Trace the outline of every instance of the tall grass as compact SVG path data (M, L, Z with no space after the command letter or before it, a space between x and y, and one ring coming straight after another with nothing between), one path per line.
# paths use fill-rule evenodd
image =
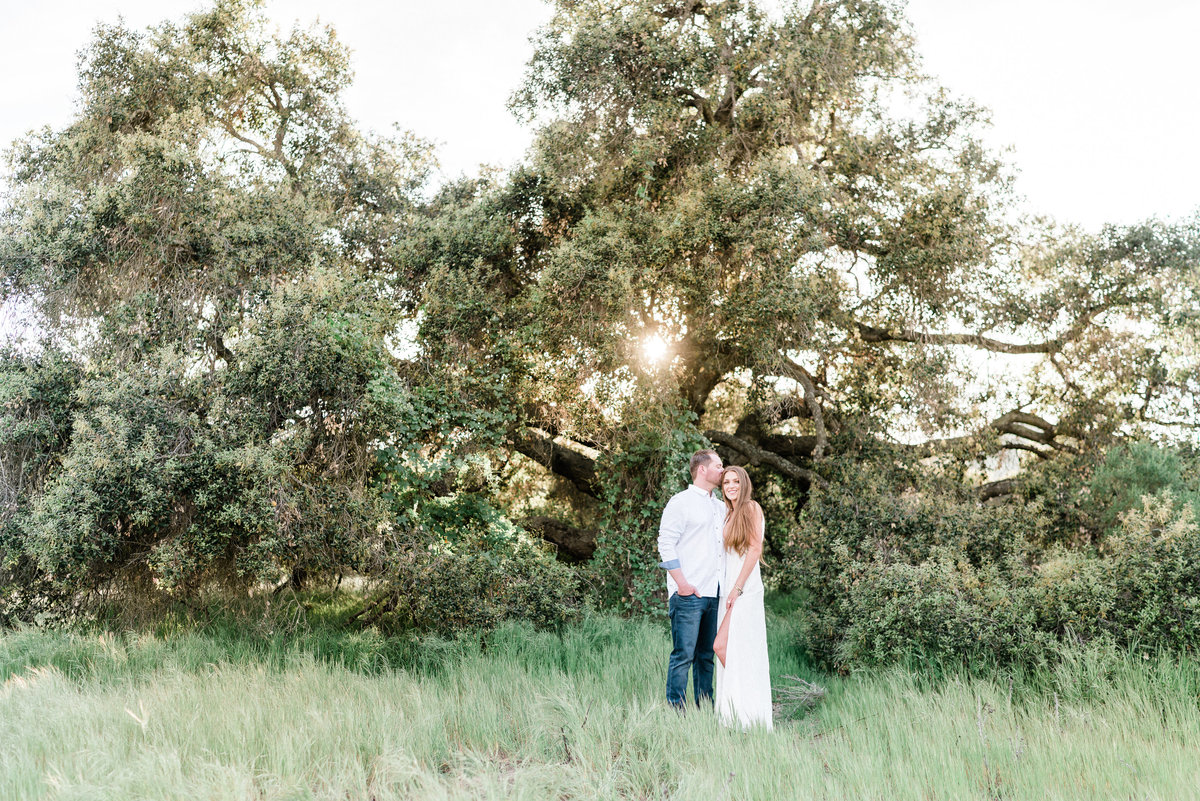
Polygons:
M597 616L558 634L511 624L485 637L401 641L323 626L255 627L231 623L154 633L10 632L0 639L0 799L473 799L477 798L880 799L1178 799L1194 797L1200 782L1200 665L1162 655L1080 650L1038 673L977 675L951 671L934 676L907 668L838 678L812 673L795 650L788 619L771 617L772 676L799 675L827 686L828 696L802 719L779 721L774 733L725 731L705 712L677 716L663 702L668 639L665 624Z

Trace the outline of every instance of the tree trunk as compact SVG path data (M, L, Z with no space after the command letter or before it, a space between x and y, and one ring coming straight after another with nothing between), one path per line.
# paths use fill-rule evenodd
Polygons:
M596 532L576 527L546 516L536 516L519 521L523 527L557 546L559 559L568 562L584 562L591 558L596 549Z

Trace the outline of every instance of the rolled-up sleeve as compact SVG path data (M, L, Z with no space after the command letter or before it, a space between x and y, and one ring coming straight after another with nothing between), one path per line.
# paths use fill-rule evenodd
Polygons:
M658 549L661 560L659 566L667 571L681 566L677 554L677 547L684 529L684 520L683 507L678 498L673 498L665 507L661 519L658 540Z

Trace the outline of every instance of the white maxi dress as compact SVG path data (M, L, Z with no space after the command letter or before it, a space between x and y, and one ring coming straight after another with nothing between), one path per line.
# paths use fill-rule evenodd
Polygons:
M731 610L725 666L715 660L715 709L721 724L747 729L753 725L773 729L773 717L764 605L764 589L761 576L760 565L756 563L744 584L743 592ZM724 620L728 595L733 589L746 558L733 551L726 551L718 610L718 628Z

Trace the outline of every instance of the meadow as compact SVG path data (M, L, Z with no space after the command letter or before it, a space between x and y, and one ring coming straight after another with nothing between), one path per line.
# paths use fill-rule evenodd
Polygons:
M705 711L679 716L662 701L668 638L666 623L598 615L556 633L510 624L489 634L447 639L386 638L374 632L348 632L297 606L284 614L127 630L11 631L0 636L0 799L38 799L714 799L1180 799L1194 797L1200 782L1200 664L1166 654L1079 648L1038 672L917 666L835 676L814 671L794 646L795 612L778 602L769 617L773 683L785 688L793 675L825 686L827 695L807 712L777 716L775 731L726 731Z

